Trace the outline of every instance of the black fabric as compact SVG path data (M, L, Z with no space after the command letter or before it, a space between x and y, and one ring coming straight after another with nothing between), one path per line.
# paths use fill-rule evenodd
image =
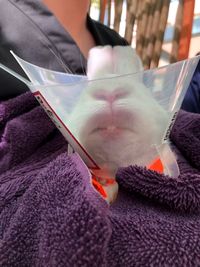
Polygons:
M79 49L75 42L69 34L61 25L55 17L40 0L0 0L0 62L27 78L12 56L9 51L12 50L20 57L39 66L53 70L60 71L66 71L78 74L84 74L86 67L86 60ZM89 29L93 35L97 45L104 45L109 44L113 46L118 45L129 45L126 41L115 32L102 24L93 20L88 15L87 24ZM1 70L0 71L0 101L10 98L29 90L25 85L8 74ZM67 69L63 67L67 65Z
M88 27L92 33L96 42L97 45L110 45L114 46L119 45L129 45L127 41L118 34L118 33L104 25L98 22L93 20L88 16Z
M185 97L182 104L182 109L193 113L200 113L200 61L199 61L191 82L188 89Z

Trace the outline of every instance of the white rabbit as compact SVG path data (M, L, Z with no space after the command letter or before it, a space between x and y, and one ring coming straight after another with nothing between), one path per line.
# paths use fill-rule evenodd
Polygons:
M154 144L159 143L166 127L168 119L168 114L156 101L152 96L150 92L143 84L141 73L137 74L127 75L124 74L136 73L142 70L142 65L140 60L133 49L129 46L123 47L117 46L112 48L110 45L103 47L92 48L89 54L87 74L88 78L88 83L77 104L73 110L69 118L69 128L74 135L100 167L107 168L114 175L118 167L126 166L135 164L146 166L154 160L156 155Z

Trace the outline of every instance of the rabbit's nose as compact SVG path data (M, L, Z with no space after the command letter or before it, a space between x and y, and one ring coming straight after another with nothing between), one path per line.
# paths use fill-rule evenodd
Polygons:
M121 89L117 89L111 92L105 90L101 90L97 92L95 92L93 93L93 97L98 100L102 100L107 102L111 104L116 101L127 97L129 94L127 90Z

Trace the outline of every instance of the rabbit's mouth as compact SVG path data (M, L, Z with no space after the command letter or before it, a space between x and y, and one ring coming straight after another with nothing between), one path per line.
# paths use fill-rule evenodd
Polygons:
M125 131L130 131L130 129L119 127L118 127L114 125L110 125L107 127L100 127L93 129L91 133L90 133L91 135L96 134L103 136L101 137L109 138L109 137L113 138L117 138L121 136L124 132Z
M115 138L117 138L124 134L124 133L129 131L133 132L134 130L134 120L133 114L127 111L123 110L124 111L117 111L110 113L111 112L105 113L101 113L93 115L87 122L84 128L85 133L89 136L92 135L99 135L106 138L110 137Z

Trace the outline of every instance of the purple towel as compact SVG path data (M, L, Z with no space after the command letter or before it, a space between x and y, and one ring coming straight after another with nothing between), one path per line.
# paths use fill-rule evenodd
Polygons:
M181 169L181 175L176 179L169 177L135 166L119 169L117 175L119 186L119 194L115 203L109 207L91 185L91 180L88 170L77 154L67 155L67 143L34 100L30 93L0 104L0 227L0 266L49 266L166 266L200 266L200 119L200 115L191 113L181 112L170 136L179 150L179 162Z

